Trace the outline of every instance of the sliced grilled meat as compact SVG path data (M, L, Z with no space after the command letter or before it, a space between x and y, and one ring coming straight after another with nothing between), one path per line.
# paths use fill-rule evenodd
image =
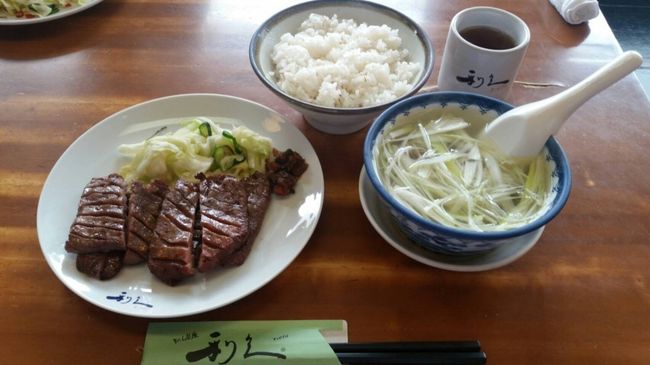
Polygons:
M126 245L127 249L124 259L124 264L136 264L147 260L150 246L155 239L154 232L161 209L164 198L168 190L167 185L160 181L155 180L146 186L139 182L134 182L131 184L128 208L127 228Z
M261 227L267 210L271 200L271 187L267 175L258 172L243 180L248 195L247 200L247 208L249 233L245 244L224 259L223 266L239 266L245 261L249 254Z
M65 245L66 251L80 254L117 251L126 250L125 227L127 205L126 184L123 178L117 174L112 174L105 177L93 178L84 189L80 200L76 218L71 226L69 235Z
M102 253L82 254L78 254L76 260L76 266L77 270L97 279L106 280L113 278L121 270L124 253L123 251L112 251L114 252Z
M206 272L223 265L223 260L245 243L249 233L248 208L247 209L248 195L245 186L242 181L227 175L222 175L201 180L200 187L201 234L202 242L197 268L199 272Z
M184 279L194 275L193 232L194 221L199 197L197 185L189 182L179 180L175 185L166 195L162 203L162 208L155 229L155 238L149 249L148 266L151 272L162 281L170 285L174 285Z
M194 266L197 267L198 265L198 261L200 256L200 252L202 244L202 239L201 216L201 211L198 207L196 210L194 226L193 227L193 242Z

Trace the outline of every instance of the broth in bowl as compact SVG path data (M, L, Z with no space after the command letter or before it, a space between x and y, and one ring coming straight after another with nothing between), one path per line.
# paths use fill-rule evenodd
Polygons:
M540 155L529 161L509 160L475 138L485 125L513 107L505 102L476 94L460 92L431 92L410 97L393 105L375 119L367 134L364 144L364 165L368 178L388 212L405 235L414 242L426 249L445 254L464 255L485 253L503 245L518 244L530 233L541 229L558 214L567 202L571 187L571 173L566 155L556 140L550 137Z
M482 125L472 125L457 113L447 111L435 113L430 111L399 116L393 125L387 126L383 133L378 135L373 151L374 160L379 177L387 191L402 204L423 217L450 227L478 231L502 231L518 227L534 221L545 211L547 199L550 193L551 179L550 168L543 152L536 157L524 160L510 158L499 153L495 147L474 137L475 131Z

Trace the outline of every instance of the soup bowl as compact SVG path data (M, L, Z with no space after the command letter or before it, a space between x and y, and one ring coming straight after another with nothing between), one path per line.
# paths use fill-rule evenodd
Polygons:
M335 0L316 0L298 4L283 10L267 19L253 34L249 47L249 60L254 72L265 86L302 114L309 125L323 132L331 134L349 134L364 128L381 112L394 103L416 93L427 81L433 68L434 52L426 31L410 18L396 10L383 5L365 1ZM277 73L272 58L272 53L275 45L280 42L282 36L287 33L295 34L311 13L331 17L336 15L339 20L352 19L358 24L364 23L377 26L386 25L392 29L397 29L401 42L401 49L408 50L408 61L420 63L420 70L411 80L411 87L405 94L388 101L375 105L360 107L338 107L324 106L298 98L280 87L276 78Z
M377 193L399 227L410 240L427 249L440 253L457 255L478 254L492 250L499 246L513 242L525 235L544 226L558 214L567 202L571 187L571 173L567 157L556 139L552 137L548 139L542 152L546 159L550 175L548 193L540 212L528 223L505 230L481 231L452 227L426 218L400 202L385 186L380 176L374 151L377 139L389 130L398 122L428 118L429 121L447 111L461 117L471 125L467 128L470 134L478 132L486 123L514 107L497 99L476 94L461 92L433 92L413 96L397 103L379 115L369 129L364 144L364 164L368 177Z

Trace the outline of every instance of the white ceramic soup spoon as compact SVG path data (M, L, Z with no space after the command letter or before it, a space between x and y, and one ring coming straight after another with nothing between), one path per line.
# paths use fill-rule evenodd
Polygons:
M481 139L490 141L508 156L517 157L528 157L537 155L542 149L548 138L556 133L573 112L588 100L600 92L632 72L642 64L643 60L640 54L634 51L629 51L622 54L579 83L568 89L551 97L517 107L503 114L488 124L480 135Z

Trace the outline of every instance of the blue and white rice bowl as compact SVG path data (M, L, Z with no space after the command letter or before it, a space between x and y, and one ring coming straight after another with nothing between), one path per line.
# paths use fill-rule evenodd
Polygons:
M373 151L378 137L393 126L398 119L424 114L439 115L445 110L461 117L472 125L483 125L514 107L502 101L477 94L458 92L432 92L411 97L397 103L379 115L370 128L366 137L364 147L364 163L369 179L400 228L411 240L425 248L436 252L448 254L479 254L516 240L520 237L544 226L559 213L567 201L571 187L571 173L567 158L561 147L553 137L548 140L543 151L551 173L551 183L548 196L542 208L532 221L516 228L500 231L477 231L456 228L441 224L423 217L400 202L387 191L379 177Z

